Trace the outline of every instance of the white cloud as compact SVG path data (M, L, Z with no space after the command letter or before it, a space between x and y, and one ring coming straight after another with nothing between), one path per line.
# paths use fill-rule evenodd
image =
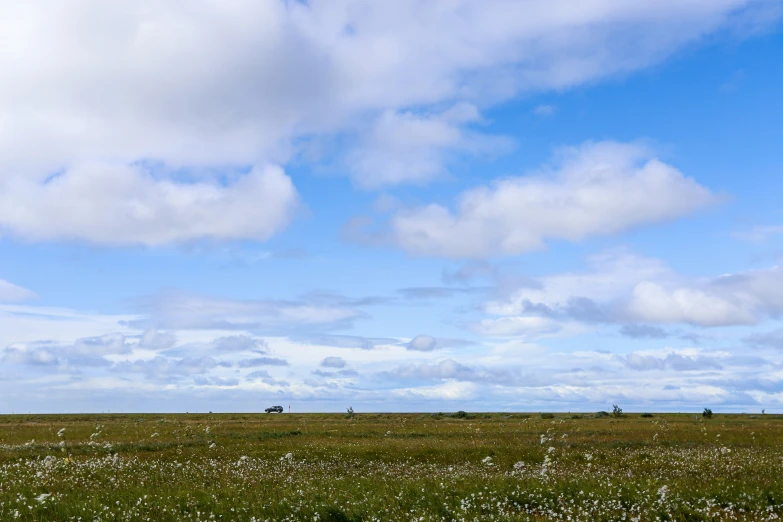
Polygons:
M720 362L721 357L688 353L670 351L664 355L651 352L633 352L617 358L630 369L638 371L651 371L655 370L660 371L668 370L679 371L702 371L719 370L723 368Z
M465 192L459 198L456 213L438 204L399 212L392 217L390 227L394 242L412 254L458 258L481 257L522 253L543 248L547 239L580 240L590 236L614 234L636 226L678 218L718 202L718 197L675 168L655 159L646 148L640 145L603 142L585 144L577 148L562 149L556 169L521 177L498 180L492 186L476 188Z
M371 129L360 141L354 150L348 154L346 160L356 182L367 189L406 182L423 183L446 174L445 163L459 155L472 154L492 154L507 150L513 145L510 139L498 136L489 136L464 129L464 124L480 121L479 113L473 105L462 104L453 107L444 113L419 115L409 112L398 112L386 111L374 122Z
M126 342L126 338L120 334L109 334L98 337L76 339L74 343L65 345L50 341L41 341L29 343L16 343L6 347L2 351L2 361L6 363L41 366L60 365L70 365L75 368L94 366L106 366L110 364L103 356L126 354L131 353L131 346Z
M761 225L750 228L750 229L734 233L734 236L740 239L755 242L764 242L777 235L783 235L783 225L769 225L761 226Z
M330 368L345 368L347 363L343 358L335 356L330 356L323 359L320 364L321 367Z
M687 323L705 326L718 326L754 324L771 317L779 317L783 312L783 271L779 266L769 269L760 269L678 284L674 282L659 284L647 281L639 283L634 289L626 305L628 314L635 319L655 323Z
M289 177L278 167L258 168L225 186L213 181L185 182L156 178L142 167L95 163L70 169L45 182L22 178L0 179L0 230L22 238L36 240L79 240L108 245L127 244L157 245L205 238L216 239L266 239L287 223L297 205L297 194Z
M536 339L543 336L555 334L564 329L564 323L544 317L534 316L513 316L507 317L484 319L470 326L477 333L490 337L514 337L522 339Z
M694 288L680 288L668 290L653 282L642 282L635 287L629 301L627 312L635 319L655 323L688 323L706 326L717 326L733 324L752 324L757 320L750 310L743 309L739 303L733 303L716 295Z
M622 324L621 334L631 337L665 338L668 332L651 324L682 324L710 327L752 325L783 315L783 273L779 267L747 271L716 277L688 278L674 272L660 260L635 256L623 250L613 250L588 259L589 269L581 272L547 275L527 282L522 287L506 290L508 297L484 303L483 311L490 316L472 325L476 332L492 337L517 337L529 339L555 334L564 335L584 332L589 325L604 324Z
M435 350L437 346L437 341L434 337L427 335L418 335L411 340L407 345L407 350L427 352Z
M544 117L552 116L556 112L557 108L556 106L548 104L543 104L535 107L532 112L537 116Z
M134 330L127 332L50 341L23 341L0 347L0 391L7 399L5 411L71 411L75 402L85 409L137 410L142 409L220 410L258 411L258 393L274 393L285 404L292 404L295 411L340 411L349 403L359 410L443 410L445 401L460 401L459 409L489 409L504 405L518 409L524 404L534 404L536 409L604 409L617 402L627 409L638 407L664 409L696 403L745 410L763 399L769 411L783 403L774 397L782 391L779 376L781 351L767 339L757 339L753 355L701 349L658 349L619 354L590 351L566 352L513 342L444 358L439 354L408 351L399 343L376 350L352 349L350 370L344 359L328 355L334 348L326 345L304 345L281 338L269 338L267 344L257 337L190 330L159 332ZM78 314L38 309L39 331L58 327L62 321L81 321ZM99 330L106 325L117 324L117 316L93 317L92 327ZM155 354L149 350L167 346L175 339L175 345ZM34 313L35 307L20 307L29 315ZM143 402L155 393L155 405ZM312 371L319 360L323 368ZM266 351L269 356L259 356L258 350ZM777 340L779 331L768 338ZM231 395L221 395L229 387Z
M69 344L80 338L88 338L118 333L126 335L133 335L139 333L134 329L122 325L127 322L137 320L140 316L128 314L118 315L86 313L64 308L8 304L0 306L0 348L15 343L31 343L43 339L60 344Z
M321 302L317 296L310 299L306 298L296 301L252 300L240 300L215 298L174 291L168 291L143 300L142 307L149 315L149 319L143 319L136 322L140 324L151 322L161 328L174 329L267 331L272 332L296 333L308 328L329 329L349 326L357 319L364 317L364 313L354 307L350 300L341 303L338 296L329 296Z
M569 300L578 296L585 297L597 302L607 302L631 291L640 281L668 279L673 277L673 272L662 260L642 257L623 249L614 249L587 258L588 269L583 271L551 274L534 279L512 293L509 299L500 301L491 301L486 304L486 311L491 314L500 315L512 315L525 313L532 307L544 306L554 311L567 305Z
M0 227L29 240L73 239L112 244L157 244L203 237L265 239L285 224L293 193L289 180L278 171L265 171L225 187L206 181L184 181L178 174L183 167L204 178L250 165L285 164L297 151L301 140L341 134L356 135L376 121L376 133L354 153L356 181L366 186L425 180L441 174L456 150L465 147L480 151L497 143L467 129L475 117L467 112L454 119L442 107L488 107L524 92L566 88L649 66L723 28L767 23L779 13L754 8L769 4L763 0L668 0L629 2L622 0L528 0L445 1L389 0L368 3L357 0L186 2L171 0L83 0L53 4L4 1L0 7L0 71L0 192L9 196L1 203ZM140 163L166 165L168 172L154 178L140 171ZM411 167L406 170L397 154L410 154ZM502 249L515 250L525 244L512 241ZM31 206L7 211L8 202ZM379 146L378 137L391 137L388 146ZM130 203L118 196L128 190ZM247 198L259 203L249 209Z
M34 298L36 294L30 290L13 284L0 278L0 302L16 302L23 301Z

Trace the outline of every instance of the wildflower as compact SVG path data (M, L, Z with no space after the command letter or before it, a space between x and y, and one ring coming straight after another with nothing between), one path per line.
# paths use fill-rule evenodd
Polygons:
M40 503L43 503L47 498L51 496L52 495L47 493L43 493L34 499Z
M513 465L514 469L519 470L523 470L525 467L525 462L521 461L519 461Z
M550 454L554 453L555 451L555 447L551 446L547 449L547 453Z
M67 429L63 428L59 430L57 434L58 437L63 437L66 430Z
M660 488L659 489L657 493L662 498L660 499L665 499L666 496L669 490L668 486L666 485L665 485Z
M486 456L483 460L482 458L482 463L488 466L493 466L492 459L490 456Z

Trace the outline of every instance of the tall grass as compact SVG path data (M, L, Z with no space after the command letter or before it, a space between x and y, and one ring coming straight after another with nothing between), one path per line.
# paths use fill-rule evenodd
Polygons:
M783 418L776 416L715 415L709 420L691 415L624 416L474 414L437 414L273 415L144 415L0 416L0 520L421 520L625 520L778 520L783 511Z

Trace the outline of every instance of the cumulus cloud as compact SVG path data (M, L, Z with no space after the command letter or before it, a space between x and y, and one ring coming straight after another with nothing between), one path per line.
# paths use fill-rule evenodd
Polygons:
M16 302L23 301L34 298L36 294L29 290L13 284L7 281L0 279L0 302Z
M93 163L72 168L44 181L22 178L0 179L0 231L29 240L76 240L109 245L139 244L152 246L170 243L180 243L200 239L267 239L288 222L297 205L297 195L290 178L278 167L258 168L227 185L212 181L181 182L169 179L157 179L141 166L133 166Z
M720 296L695 288L683 288L667 289L654 282L641 282L634 289L628 304L628 311L631 316L637 319L657 323L688 323L709 326L717 326L733 324L753 324L756 320L751 311L743 308L740 303L732 302Z
M513 145L509 138L481 134L464 129L462 125L481 121L478 111L474 105L460 104L440 114L417 115L411 112L398 112L386 111L378 118L353 151L348 154L346 160L357 183L366 188L374 188L405 182L421 183L445 175L446 163L458 155L473 154L493 154L510 149Z
M261 382L270 386L285 387L290 385L287 381L281 380L276 379L272 376L265 370L259 370L250 373L245 376L245 380L252 382Z
M397 212L390 220L390 232L393 242L412 254L430 256L463 258L516 254L542 249L548 239L577 241L590 236L614 234L641 225L674 219L719 202L717 196L675 168L655 158L645 146L602 141L561 150L558 166L545 172L495 181L491 186L472 189L460 195L455 212L437 204Z
M417 335L405 345L407 350L411 351L428 352L442 349L466 347L476 345L473 341L463 339L442 337L435 338L429 335Z
M247 352L266 353L267 349L267 344L265 340L252 337L248 335L239 335L235 336L226 336L215 339L211 344L217 352Z
M667 285L649 281L640 282L634 289L627 303L627 313L638 320L654 323L687 323L705 326L720 326L754 324L768 317L778 317L783 311L783 272L778 266L770 269L753 270L692 282L688 286L673 284Z
M68 367L76 372L80 367L101 366L107 366L111 364L105 356L114 355L129 354L132 350L131 345L127 343L127 338L121 334L109 334L105 336L81 338L70 344L64 344L51 341L40 341L25 343L15 343L8 346L2 351L2 361L6 363L33 366L49 366Z
M323 359L320 364L321 367L330 368L344 368L347 363L343 358L335 356L331 356Z
M143 333L138 342L138 347L141 348L155 350L164 350L173 347L176 343L177 339L175 335L169 332L160 332L154 328L150 328Z
M386 372L380 372L380 376L386 379L394 379L404 381L439 381L448 380L479 383L490 385L509 386L533 386L540 385L543 381L538 377L531 375L524 375L519 368L499 367L495 366L491 367L468 366L452 359L446 359L436 363L411 363L399 365Z
M4 42L0 63L5 75L0 90L0 229L28 240L76 240L105 244L159 244L197 239L265 239L285 225L296 202L291 180L278 167L247 169L248 165L281 165L300 153L299 143L349 135L349 169L358 184L369 187L431 179L441 174L455 155L495 150L499 141L476 130L478 110L530 91L567 88L646 67L723 28L771 22L779 15L772 10L757 10L764 0L670 0L630 3L620 0L588 0L576 9L566 0L421 3L415 0L386 0L369 5L357 0L293 2L241 0L225 4L147 0L107 2L88 0L75 4L7 3L0 21ZM516 238L494 248L514 250L535 244L535 238ZM473 255L452 245L449 255ZM238 173L225 184L225 171ZM449 221L448 215L424 217ZM415 243L411 250L431 250Z
M678 353L669 353L664 356L658 356L636 352L620 357L622 361L628 368L639 371L658 370L663 370L670 369L676 371L687 371L716 369L721 370L722 366L717 358L705 356L694 356Z
M543 276L508 291L506 297L486 302L482 309L488 317L472 324L473 330L484 335L533 338L560 332L580 332L580 325L618 324L622 335L633 338L663 338L669 335L660 325L681 324L708 327L751 325L783 314L783 275L778 267L696 279L677 274L659 260L636 256L623 250L612 250L588 259L589 269L584 271ZM692 333L682 338L695 339Z
M437 347L437 341L434 337L427 335L418 335L409 342L406 347L408 350L417 351L422 351L426 352L435 350Z
M371 8L356 0L258 3L248 0L220 6L202 0L183 6L172 1L125 0L108 4L91 0L76 6L6 5L0 32L7 36L0 64L6 73L0 96L8 123L3 129L1 157L17 165L31 160L50 172L74 159L99 155L137 159L154 158L175 162L240 163L281 148L294 134L341 129L361 112L393 110L453 100L503 100L521 91L568 87L615 73L633 70L658 61L682 46L739 20L738 11L764 3L758 0L699 0L625 3L620 0L589 0L576 9L566 0L517 3L493 0L475 4L465 1L429 6L410 0L374 2Z
M669 333L662 328L656 326L633 324L625 325L620 329L621 335L634 339L662 339L668 337Z

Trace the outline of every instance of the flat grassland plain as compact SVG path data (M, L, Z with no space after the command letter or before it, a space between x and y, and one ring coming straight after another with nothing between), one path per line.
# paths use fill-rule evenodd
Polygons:
M636 413L617 418L592 414L461 414L344 414L0 415L0 520L151 520L307 520L311 521L432 520L778 520L783 514L783 415L715 415L711 420L690 414L658 414L645 418Z

